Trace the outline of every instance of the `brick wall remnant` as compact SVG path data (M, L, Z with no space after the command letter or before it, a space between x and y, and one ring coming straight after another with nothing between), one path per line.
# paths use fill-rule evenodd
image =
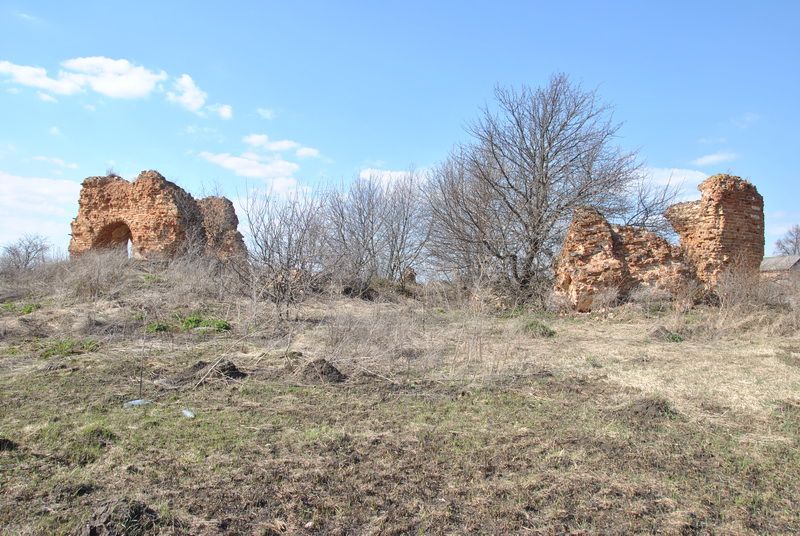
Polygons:
M725 174L710 177L698 186L701 194L701 200L673 205L664 214L677 232L688 259L694 268L697 279L710 288L715 287L721 275L731 266L748 273L757 274L764 255L764 225L763 198L751 183L738 177Z
M641 285L672 290L677 288L691 274L679 248L670 244L665 239L645 230L628 226L611 225L596 209L586 207L576 210L566 236L556 271L556 291L566 295L574 308L582 312L590 311L596 296L607 289L617 289L624 296L635 288Z
M623 296L640 286L663 289L674 293L680 289L695 282L701 283L708 290L713 290L725 269L734 268L757 274L764 252L764 230L763 199L749 182L730 175L714 175L699 185L701 200L671 206L665 214L680 238L680 246L674 246L663 238L640 228L612 225L594 208L577 209L567 232L560 256L556 264L555 292L567 296L577 311L590 311L595 296L610 288L619 289Z
M199 247L206 253L223 258L247 253L242 236L237 230L238 222L232 203L225 198L213 197L197 200L156 171L143 171L132 183L117 176L91 177L84 180L80 194L78 215L72 222L72 236L68 252L74 257L91 250L116 248L124 251L130 241L134 258L155 259L172 257L183 248Z

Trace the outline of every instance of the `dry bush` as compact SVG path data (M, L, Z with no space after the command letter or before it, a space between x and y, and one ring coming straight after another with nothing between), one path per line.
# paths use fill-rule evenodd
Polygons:
M132 287L135 280L135 274L137 262L128 258L127 253L110 250L104 251L91 251L67 262L61 263L60 279L57 283L62 291L68 296L81 299L116 298Z
M321 322L323 336L322 343L327 358L339 363L343 362L357 370L373 372L380 371L388 375L399 366L408 367L414 361L429 353L424 346L424 317L408 307L376 305L370 306L369 314L363 314L364 309L354 309L345 305L338 307L331 307Z
M637 306L647 316L668 311L672 308L673 296L668 290L661 288L649 286L639 286L628 294L627 301Z
M544 311L557 314L564 314L571 313L573 310L569 297L564 293L556 292L551 289L544 297Z
M763 278L758 274L748 274L741 271L731 270L720 278L714 297L718 300L713 314L707 315L696 329L704 331L710 336L734 333L757 332L767 336L794 335L800 327L800 288L795 281L777 281Z
M620 289L616 287L609 287L601 289L593 297L591 306L593 311L598 311L613 307L620 303Z

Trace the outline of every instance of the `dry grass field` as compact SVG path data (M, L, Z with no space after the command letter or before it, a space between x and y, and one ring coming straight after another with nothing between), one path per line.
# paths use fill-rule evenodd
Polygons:
M178 264L155 270L120 260L89 258L11 283L0 313L0 521L2 534L595 534L800 534L800 314L794 307L739 303L675 312L659 301L642 301L583 316L518 309L495 311L477 301L457 300L433 287L417 287L407 296L387 291L370 301L323 294L312 296L281 321L269 305L231 295L223 277ZM136 398L150 403L127 408Z

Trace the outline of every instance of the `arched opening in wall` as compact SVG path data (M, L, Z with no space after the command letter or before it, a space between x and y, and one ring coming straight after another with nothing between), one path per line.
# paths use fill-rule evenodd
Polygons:
M100 232L96 235L93 245L94 249L114 250L124 254L129 257L133 257L133 248L132 235L130 229L126 223L120 221L109 224L103 227Z

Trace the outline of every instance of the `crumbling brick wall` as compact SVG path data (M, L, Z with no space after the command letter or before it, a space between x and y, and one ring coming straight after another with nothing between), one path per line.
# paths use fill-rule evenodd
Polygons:
M582 208L575 211L574 218L567 232L561 255L556 268L556 291L566 295L574 308L579 311L590 311L596 297L607 289L616 289L624 296L636 287L642 285L675 289L690 273L679 248L671 245L664 239L651 232L633 227L612 225L594 208Z
M242 236L237 229L238 223L232 203L225 198L208 198L198 201L185 191L155 171L143 171L132 183L115 176L87 178L83 183L80 195L78 216L72 221L72 236L69 247L70 256L75 256L90 250L114 248L125 250L130 240L133 257L152 259L172 257L184 247L202 247L207 253L222 257L246 253Z
M576 210L556 266L555 291L568 297L573 307L581 312L591 310L594 298L606 289L616 288L624 295L641 286L660 288L673 292L694 282L702 283L708 290L715 287L721 274L731 267L756 274L764 253L764 229L763 200L752 184L736 176L716 175L706 180L698 187L702 195L699 201L675 204L667 210L666 216L680 237L680 246L671 245L663 238L639 228L610 225L598 211L588 208Z
M720 276L726 269L734 267L749 273L757 273L764 256L764 225L763 198L752 184L735 176L720 174L709 178L697 187L702 193L701 200L674 205L668 209L665 215L678 234L682 245L699 281L711 289L717 284Z

